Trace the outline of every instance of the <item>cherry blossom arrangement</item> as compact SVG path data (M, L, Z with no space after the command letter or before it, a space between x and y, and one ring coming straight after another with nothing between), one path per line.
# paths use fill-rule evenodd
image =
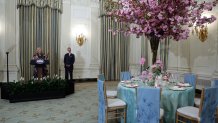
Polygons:
M205 24L209 24L215 21L216 17L212 15L210 17L202 16L204 11L211 11L216 5L216 1L212 2L199 2L196 0L120 0L116 3L119 5L113 5L115 7L107 11L108 16L113 18L116 22L120 22L127 25L125 27L119 28L114 27L110 30L115 34L122 31L126 35L134 34L138 37L143 35L150 38L150 42L153 55L152 63L154 64L156 59L159 42L161 40L168 38L172 39L176 41L188 39L190 31L190 27L201 27Z
M121 6L117 9L113 9L107 13L112 17L119 22L123 22L127 24L134 24L131 26L127 26L121 29L114 29L113 31L117 32L121 31L128 35L131 34L136 34L138 38L140 35L150 36L154 35L161 39L168 38L166 37L172 38L177 41L184 39L188 39L190 30L188 27L197 26L204 26L205 23L211 23L215 21L216 17L212 15L210 17L202 16L204 11L211 11L214 6L216 6L216 2L206 2L198 3L197 0L121 0L117 3Z

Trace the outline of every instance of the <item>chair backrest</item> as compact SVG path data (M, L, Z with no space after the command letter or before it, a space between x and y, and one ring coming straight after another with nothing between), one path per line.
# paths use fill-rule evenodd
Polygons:
M218 87L218 79L214 79L211 83L211 87Z
M123 71L125 72L121 72L120 77L120 81L129 80L131 79L131 73L128 71Z
M98 123L105 123L105 119L106 121L105 116L105 109L107 104L106 100L107 102L105 95L105 90L104 81L102 81L98 79L98 83L97 81L98 85Z
M199 109L200 123L215 123L215 117L216 107L218 103L218 88L214 88L210 87L211 88L202 89L201 100L200 108Z
M188 83L194 87L195 89L196 85L196 75L191 73L187 73L185 74L184 75L184 82Z
M137 123L159 123L160 115L160 89L158 88L140 87L141 88L137 88Z
M105 77L104 74L99 74L98 77L99 80L104 81L105 81Z

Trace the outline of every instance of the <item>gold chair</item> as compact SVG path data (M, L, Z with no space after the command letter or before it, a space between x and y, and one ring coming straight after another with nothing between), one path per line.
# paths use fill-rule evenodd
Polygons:
M187 123L183 121L178 118L181 117L184 119L184 118L190 120L190 121L194 121L198 123L200 123L200 121L202 118L201 114L203 111L204 109L204 113L208 111L207 109L208 108L204 108L203 110L204 99L206 102L207 100L203 98L205 98L205 89L203 88L202 90L200 104L199 108L194 107L190 106L188 106L177 109L176 119L176 123L182 122L183 123ZM210 106L214 106L215 108L215 105L211 105L210 104L212 101L209 103L204 103L207 105L205 106L209 108L208 109L212 109L211 108ZM208 88L210 96L211 95L213 95L209 89L213 90L212 89L216 92L218 91L217 88L215 91L215 88ZM211 96L210 98L214 99L215 101L216 99L216 97Z
M110 90L106 90L107 99L108 98L116 98L117 96L117 91ZM105 78L104 74L99 74L98 77L98 79L104 82L105 82Z
M120 99L116 98L110 99L112 98L107 98L106 91L106 87L104 81L100 80L98 80L98 84L100 88L103 83L103 95L98 98L105 98L101 100L104 100L102 104L106 104L103 106L98 108L103 108L103 109L105 113L105 123L108 123L108 120L111 119L116 119L121 118L119 119L123 118L124 122L125 123L126 123L126 103ZM102 101L98 102L101 103L101 102ZM102 89L98 89L100 90ZM101 95L100 93L99 95ZM101 115L100 113L99 115Z
M107 123L109 119L115 119L122 118L124 119L124 123L126 123L126 103L120 99L116 98L108 98L106 94L106 93L105 91L106 108L107 106L106 111L106 123ZM104 87L105 89L103 90L106 90L106 87Z
M199 98L195 98L194 101L195 106L199 108L201 101L201 99ZM215 80L211 80L211 87L217 87L218 81L218 79L213 79ZM215 115L218 120L218 106L216 109L216 114Z
M198 109L199 107L201 102L201 98L196 98L194 99L195 105ZM218 120L218 106L216 109L216 114L215 115Z

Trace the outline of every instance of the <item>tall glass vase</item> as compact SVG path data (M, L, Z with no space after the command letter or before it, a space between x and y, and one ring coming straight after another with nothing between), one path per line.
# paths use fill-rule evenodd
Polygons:
M152 63L153 65L156 61L158 49L160 40L159 38L155 36L151 36L150 40L150 44L152 52Z

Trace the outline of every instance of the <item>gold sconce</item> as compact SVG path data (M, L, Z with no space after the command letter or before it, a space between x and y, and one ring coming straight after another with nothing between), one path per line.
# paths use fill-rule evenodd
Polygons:
M207 25L204 25L200 27L195 26L193 30L192 29L192 34L196 33L196 34L200 40L201 42L205 42L208 37L208 30Z
M83 34L80 34L76 36L76 41L79 46L82 46L85 42L87 40Z

